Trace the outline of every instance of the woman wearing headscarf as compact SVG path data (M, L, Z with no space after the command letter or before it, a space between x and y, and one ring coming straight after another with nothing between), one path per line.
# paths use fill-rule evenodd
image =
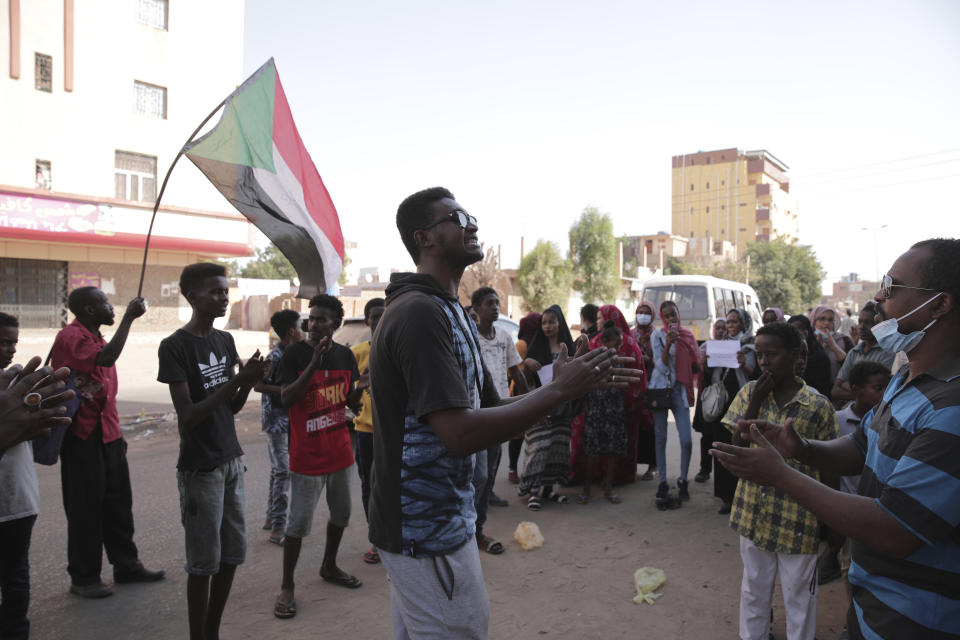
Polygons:
M526 358L529 344L539 327L541 314L537 312L531 312L522 318L519 322L518 338L516 348L522 361ZM518 436L508 442L508 458L509 462L508 481L514 484L520 482L517 470L519 458L523 441L523 436ZM511 396L513 393L513 384L511 380ZM524 365L521 361L521 370Z
M658 507L662 508L674 504L670 497L666 470L667 410L673 411L681 446L681 465L678 485L680 500L689 500L689 494L687 477L692 449L690 414L690 403L694 397L694 388L699 370L700 352L695 338L690 331L682 327L678 307L673 301L665 301L659 306L662 327L654 330L651 338L654 360L654 367L649 384L649 389L665 389L669 391L668 407L653 410L656 442L656 452L659 484L656 496Z
M741 365L737 368L707 367L704 359L704 373L702 379L702 388L721 381L727 393L727 402L721 413L722 417L742 387L749 381L758 377L759 372L754 345L752 318L744 309L734 309L728 313L724 322L724 334L721 339L739 341L738 361ZM730 513L738 479L720 464L713 465L714 479L714 496L721 499L720 515ZM731 434L720 421L707 422L703 416L701 398L698 397L698 405L694 420L694 429L700 422L700 429L703 434L701 442L701 463L704 457L713 458L702 449L705 442L715 441L731 443ZM705 482L710 475L703 476L703 464L701 464L701 473L694 479L698 482Z
M785 322L783 310L777 307L769 307L763 311L761 318L763 325L771 324L775 322Z
M793 315L787 322L798 330L808 347L807 352L805 369L800 375L807 385L815 389L823 395L829 398L833 385L830 372L830 360L814 334L811 324L807 316L803 315Z
M814 308L809 317L811 323L814 329L815 337L824 350L830 362L831 374L830 372L831 389L841 365L845 359L848 351L854 347L851 339L835 330L837 314L831 307L821 305Z
M653 329L654 310L656 306L646 301L641 301L635 309L635 328L632 335L643 355L643 367L648 381L654 367L653 362L653 354L650 339ZM646 407L644 403L638 434L637 455L637 464L647 464L647 470L639 476L639 480L651 480L655 477L656 467L656 448L652 414Z
M565 484L569 478L570 464L570 441L571 423L575 413L571 402L566 402L554 409L542 420L526 432L525 439L526 462L520 478L519 495L529 495L528 506L531 510L539 510L546 499L563 503L568 501L566 497L553 491L554 484ZM538 329L529 345L524 365L533 388L542 386L546 367L550 367L551 377L553 364L559 355L560 347L565 345L569 354L575 353L574 342L559 305L553 305L543 312Z
M624 424L627 436L627 456L617 460L615 474L613 480L615 484L633 483L636 479L636 458L638 432L642 423L646 420L652 421L645 408L644 399L646 388L646 374L644 380L621 390L625 419ZM631 358L635 361L635 368L645 370L643 362L643 353L634 339L622 312L614 304L600 307L597 322L599 331L590 341L591 349L604 348L600 338L604 329L611 324L621 330L622 340L618 355ZM585 450L584 433L585 424L582 413L572 422L571 433L571 456L570 460L571 482L575 482L585 477L587 458ZM607 467L602 461L594 469L593 480L603 478Z

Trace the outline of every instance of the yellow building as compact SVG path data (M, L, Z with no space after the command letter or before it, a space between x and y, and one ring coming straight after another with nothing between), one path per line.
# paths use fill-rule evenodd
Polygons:
M715 243L729 242L734 246L737 256L741 255L747 244L782 237L794 243L798 237L797 203L789 192L788 166L765 150L746 152L732 148L672 157L672 234L691 238L710 238Z

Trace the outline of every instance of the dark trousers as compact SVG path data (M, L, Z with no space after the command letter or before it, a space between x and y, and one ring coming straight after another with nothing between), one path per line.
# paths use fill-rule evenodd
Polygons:
M713 458L709 453L713 443L712 433L705 432L701 433L700 446L700 473L711 474L713 467Z
M521 451L524 441L521 437L518 439L513 439L508 442L509 470L516 472Z
M30 626L27 616L30 596L29 573L29 549L32 531L37 515L26 517L0 523L0 636L3 640L28 639Z
M61 452L61 473L63 501L68 523L68 571L74 584L80 586L100 582L103 549L116 571L131 571L139 567L138 552L133 540L134 526L132 511L132 495L126 456L127 444L122 438L105 444L102 440L102 432L99 425L85 441L68 432L65 436Z
M360 431L356 431L356 439L355 458L361 483L361 496L363 509L366 517L368 514L368 509L370 493L370 478L373 459L373 434Z

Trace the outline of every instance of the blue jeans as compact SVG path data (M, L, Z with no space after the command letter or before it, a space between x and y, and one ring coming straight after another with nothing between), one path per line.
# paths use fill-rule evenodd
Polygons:
M681 446L681 462L680 481L686 481L692 452L691 424L690 420L689 405L686 395L686 387L678 381L672 389L670 409L673 413ZM666 449L667 437L668 410L653 410L656 451L656 458L659 482L663 483L667 481Z
M483 525L486 519L490 487L493 483L488 483L489 468L488 463L488 450L482 450L475 453L474 470L472 481L474 492L474 496L475 508L477 516L476 521L476 531L477 535L482 535Z
M266 517L272 523L272 530L284 530L286 526L289 482L289 433L285 432L273 433L266 432L268 453L271 467L269 480L268 501Z

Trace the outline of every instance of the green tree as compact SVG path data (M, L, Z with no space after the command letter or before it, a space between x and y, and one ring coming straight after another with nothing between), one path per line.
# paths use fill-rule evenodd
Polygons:
M613 231L613 224L608 214L600 212L596 207L587 207L583 211L579 219L569 230L570 250L570 261L573 266L574 281L572 286L582 294L585 302L608 302L614 299L620 288L618 272L616 240Z
M570 265L562 256L560 250L553 242L541 241L522 259L518 272L517 284L524 301L525 311L541 311L554 304L558 304L562 309L566 308L569 299L572 276Z
M811 246L788 243L782 237L768 242L751 243L747 249L750 260L750 284L756 290L762 305L779 307L790 313L797 313L814 304L821 296L820 284L825 274Z
M254 259L249 262L240 270L239 276L247 278L280 279L285 278L291 281L298 275L289 260L272 244L262 249L257 249Z
M343 261L342 270L338 279L338 283L341 288L347 285L347 275L346 268L351 264L352 260L344 249L344 257Z

